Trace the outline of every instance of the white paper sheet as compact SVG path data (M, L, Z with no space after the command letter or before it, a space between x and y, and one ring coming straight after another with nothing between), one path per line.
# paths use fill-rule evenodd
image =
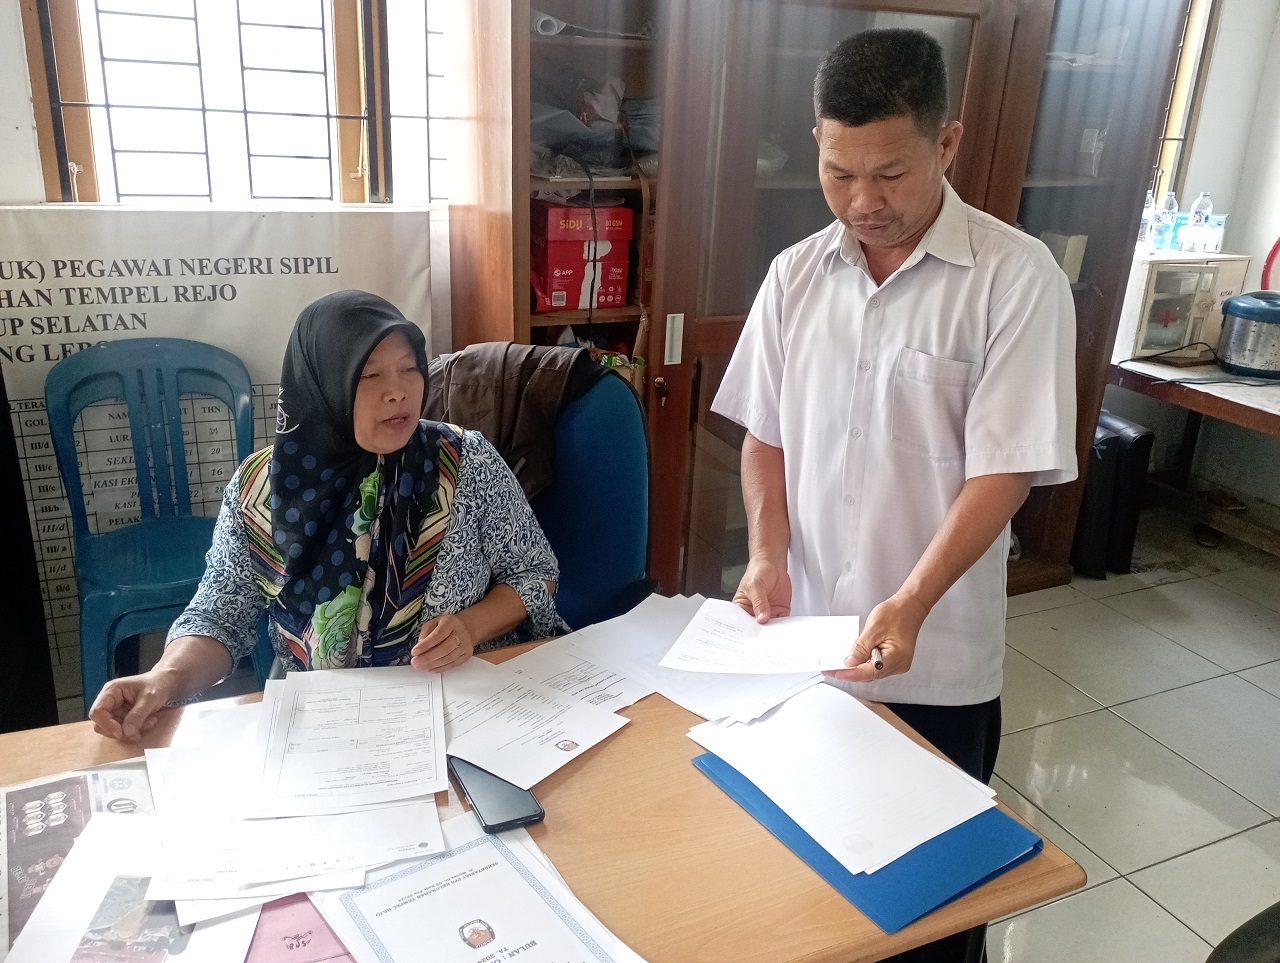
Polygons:
M268 901L306 891L321 891L353 888L364 884L366 872L363 868L340 871L301 879L276 882L244 887L240 892L247 895L227 899L174 900L179 921L183 926L219 918L253 907L260 907Z
M521 844L508 844L504 834L485 835L469 812L445 823L448 853L372 874L363 888L349 892L315 894L312 899L358 963L475 963L479 960L572 960L584 963L640 963L640 958L600 924L558 879Z
M403 667L327 670L288 674L269 726L257 805L259 815L283 816L342 811L355 806L421 796L447 788L441 675Z
M247 746L252 742L259 728L264 711L264 702L227 706L220 706L215 702L207 704L198 703L185 707L181 720L169 744L169 748L206 747L212 745L224 745Z
M503 666L472 659L445 674L445 724L449 752L527 789L623 727L629 721L604 709L578 702L546 687L528 681Z
M659 663L663 667L699 672L762 674L811 673L846 668L844 661L857 639L859 621L856 616L794 616L774 619L763 626L733 602L709 598L702 605Z
M502 664L526 680L545 686L565 696L612 712L631 705L655 691L653 687L630 679L615 670L592 661L589 654L574 643L574 634L546 642L546 643Z
M123 959L131 950L137 959L157 959L164 950L186 963L225 963L245 958L257 923L258 909L249 909L215 921L188 926L179 925L172 901L147 901L142 892L160 860L159 836L154 816L101 813L88 823L10 952L7 963L70 963L74 959L96 959L95 949L108 945Z
M364 868L442 851L444 843L434 802L417 802L341 814L248 820L212 820L204 816L162 818L160 828L166 866L154 874L147 895L153 899L215 899L249 895L242 888L267 883L293 880L281 896L313 888L297 881L318 874Z
M690 731L690 737L746 776L824 848L852 872L872 872L933 837L994 805L990 793L953 766L915 743L842 690L826 685L811 687L752 725L715 726L703 723Z
M653 594L627 614L580 630L574 637L574 645L594 661L658 691L667 698L707 720L730 719L752 720L801 690L821 682L821 676L810 673L779 675L752 675L721 673L692 673L660 666L660 661L706 599L701 596L667 598Z

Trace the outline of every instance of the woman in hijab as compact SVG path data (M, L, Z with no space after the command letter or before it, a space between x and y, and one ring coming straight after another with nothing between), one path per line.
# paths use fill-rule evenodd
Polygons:
M147 673L110 681L88 713L99 734L133 741L155 724L158 710L219 682L255 644L257 619L265 608L276 655L288 671L409 664L421 670L443 671L461 664L474 652L550 634L563 626L552 601L559 567L514 477L491 444L479 433L420 419L428 371L424 336L392 304L372 294L346 290L320 299L302 311L287 345L282 372L275 444L250 456L227 485L203 579L190 605L172 626L162 659Z

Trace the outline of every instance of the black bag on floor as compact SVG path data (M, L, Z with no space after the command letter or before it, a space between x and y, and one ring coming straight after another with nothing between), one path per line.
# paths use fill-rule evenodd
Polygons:
M1119 450L1116 467L1116 477L1111 506L1111 519L1106 552L1106 570L1123 575L1130 572L1140 512L1143 502L1148 469L1155 438L1151 430L1103 410L1099 418L1099 426L1113 432L1118 438Z
M1094 444L1090 451L1089 462L1071 555L1071 564L1077 574L1097 579L1105 579L1107 570L1108 542L1112 508L1121 444L1117 433L1100 426L1096 429Z

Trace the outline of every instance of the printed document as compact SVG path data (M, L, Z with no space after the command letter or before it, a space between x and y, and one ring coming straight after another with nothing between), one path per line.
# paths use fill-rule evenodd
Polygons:
M444 674L445 724L449 754L456 755L520 787L529 788L626 725L629 720L523 678L503 665L492 665L476 658Z
M268 726L257 804L257 815L285 816L343 811L359 805L397 801L447 789L441 674L400 667L329 670L289 673Z
M574 645L593 660L657 691L670 700L710 721L723 719L751 721L797 693L821 681L821 676L810 672L781 675L757 675L707 672L691 673L658 664L706 600L700 596L668 598L652 594L627 614L588 627L574 634Z
M907 737L844 691L829 685L818 685L794 697L765 718L749 725L717 726L702 724L689 731L690 737L737 769L851 872L873 872L922 843L995 805L990 790Z
M857 640L859 621L856 616L792 616L775 619L763 625L733 602L709 598L702 605L659 664L664 667L699 672L759 674L810 673L847 668L843 662Z
M506 834L485 834L470 812L444 823L448 850L439 856L371 873L364 887L341 893L315 894L312 898L357 963L475 963L482 959L500 960L571 961L578 963L641 963L640 958L603 927L553 874L522 845L507 843Z
M542 685L575 700L613 712L631 705L655 691L651 686L631 680L615 670L594 662L586 652L574 644L574 634L558 639L554 639L501 664L525 680Z

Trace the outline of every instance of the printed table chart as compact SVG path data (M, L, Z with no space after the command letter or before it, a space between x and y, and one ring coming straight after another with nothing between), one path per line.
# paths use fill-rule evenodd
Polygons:
M79 609L74 566L74 539L70 510L55 459L43 398L10 401L10 411L28 499L58 699L73 697L81 693L78 623ZM123 403L113 402L89 406L76 422L75 438L90 530L97 532L138 521L139 502L131 437ZM181 403L184 441L193 512L213 517L220 508L223 491L237 464L233 422L225 406L218 400L202 396L183 396ZM278 384L254 385L254 448L263 446L273 437Z

